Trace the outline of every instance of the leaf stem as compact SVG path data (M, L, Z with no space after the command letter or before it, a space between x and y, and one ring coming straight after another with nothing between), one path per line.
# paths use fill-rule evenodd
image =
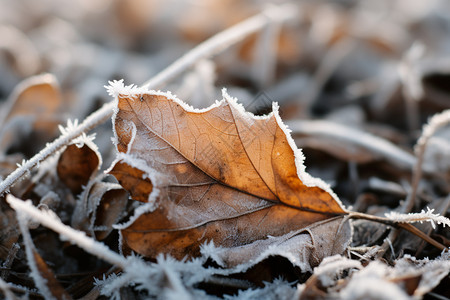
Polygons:
M196 63L200 59L213 56L225 50L234 44L240 41L249 35L262 29L268 24L272 22L283 22L289 20L294 19L296 15L296 7L290 4L286 4L281 6L270 6L259 14L249 18L217 34L194 48L151 79L145 82L144 86L150 89L154 89L171 80ZM78 126L71 131L63 134L14 171L4 180L0 184L0 195L4 194L14 184L26 174L30 170L84 132L86 132L105 122L113 114L114 102L108 102L101 108L90 115Z
M424 240L437 248L442 251L446 249L447 249L444 245L440 243L435 240L418 229L414 226L408 223L397 223L397 226L408 231L413 234L423 239Z
M371 215L358 212L349 212L349 217L353 219L362 219L383 224L406 230L411 233L421 238L437 248L442 251L448 249L444 245L438 242L415 227L409 223L405 223L397 222L393 220L386 218L378 216Z

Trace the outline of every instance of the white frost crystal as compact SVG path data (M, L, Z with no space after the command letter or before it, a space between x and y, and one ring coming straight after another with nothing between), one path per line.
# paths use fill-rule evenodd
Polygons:
M445 227L446 225L450 227L450 219L447 218L438 214L433 214L434 209L427 207L427 211L423 210L419 213L400 214L396 212L392 212L385 214L386 217L394 221L402 223L411 223L427 221L431 223L433 229L436 228L436 224L441 224Z

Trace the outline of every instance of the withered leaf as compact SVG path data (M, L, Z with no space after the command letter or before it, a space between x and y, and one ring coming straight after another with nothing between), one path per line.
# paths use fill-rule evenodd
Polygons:
M203 253L222 266L231 267L239 267L238 270L243 271L271 257L280 256L288 258L294 266L300 267L302 271L313 271L313 267L318 265L324 258L339 253L343 253L347 247L351 236L351 232L348 221L341 217L335 217L329 219L317 222L299 230L292 231L282 236L270 237L237 247L212 249L207 245L203 247Z
M43 119L39 121L45 121L45 117L49 117L58 112L62 105L61 94L57 80L52 74L43 74L26 79L17 86L13 92L9 100L9 107L6 121L18 115L35 115Z
M100 166L101 159L99 154L95 147L90 146L86 143L82 145L77 145L77 143L73 143L66 147L66 148L60 155L57 166L57 173L59 178L71 189L74 194L78 194L82 191L82 187L86 185L91 177L93 176Z
M296 147L285 126L279 117L276 104L273 113L266 117L256 117L248 113L233 99L224 92L224 99L206 110L195 110L169 94L160 92L136 93L121 86L118 90L118 109L113 119L117 140L118 157L111 171L136 200L144 200L149 202L121 229L124 245L141 254L153 258L159 253L168 253L177 258L200 255L200 244L213 240L216 245L229 248L242 246L272 236L281 236L335 216L343 216L346 212L329 188L320 180L311 177L305 172L302 153ZM150 192L145 200L142 193L145 189ZM132 174L128 176L117 176L118 172ZM146 187L141 189L135 187L142 184Z
M134 168L130 168L130 166L125 163L117 162L114 166L110 173L114 175L121 184L122 186L126 187L133 196L133 199L143 202L147 202L148 196L151 192L153 188L152 183L148 179L144 179L144 171Z
M112 226L117 222L121 214L125 208L128 198L128 193L119 185L113 184L109 184L106 191L100 191L103 193L99 204L95 213L94 228L94 232L97 239L100 240L104 239L110 234L112 230Z
M13 211L5 209L1 206L0 213L0 260L5 261L12 246L18 241L20 234L17 228L17 223L15 215Z
M45 142L52 138L57 131L57 126L60 121L63 104L61 93L57 79L51 74L42 74L27 79L18 84L10 96L6 104L6 109L3 116L3 120L0 120L0 151L4 151L13 144L20 135L19 132L23 134L35 134L34 138L39 142ZM34 145L39 148L43 145ZM23 132L28 130L31 132Z
M41 276L46 280L46 284L48 288L52 295L57 299L73 299L65 290L61 285L55 276L54 272L49 268L47 264L41 256L36 250L37 249L32 249L33 257L35 261L37 269L38 269Z
M105 239L112 231L112 225L116 223L125 208L128 198L128 192L124 190L121 186L115 183L105 182L96 179L89 183L82 195L75 210L75 213L72 218L72 226L87 232L89 235L94 236L99 240Z

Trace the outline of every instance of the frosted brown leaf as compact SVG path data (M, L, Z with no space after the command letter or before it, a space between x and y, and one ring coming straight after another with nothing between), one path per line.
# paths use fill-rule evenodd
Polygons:
M66 300L73 299L61 285L57 279L54 273L49 267L45 261L37 251L36 249L32 249L33 258L34 258L36 266L40 274L45 281L48 288L51 294L56 299L68 299Z
M57 166L57 173L60 179L76 194L80 193L89 180L100 167L101 158L96 150L91 148L87 144L79 146L75 144L70 144L60 155Z
M52 74L44 74L31 77L21 82L14 90L5 104L5 110L0 113L0 151L5 151L13 144L18 141L19 137L26 132L27 135L34 134L34 140L43 144L57 132L57 126L61 121L61 114L64 110L64 105L58 81ZM34 146L30 139L30 147L39 149L40 144Z
M200 255L200 245L207 241L212 241L218 246L228 248L243 246L271 236L281 236L336 216L344 216L346 212L329 188L320 180L311 177L304 170L302 153L295 146L277 111L265 117L256 117L246 112L236 101L224 93L224 99L206 110L195 110L169 94L155 92L132 94L118 93L118 108L113 120L117 141L118 157L111 171L135 200L148 201L121 230L124 246L153 259L158 253L168 253L177 258ZM147 190L147 197L143 197L142 190ZM331 229L337 234L340 226Z
M95 236L97 240L103 240L109 235L112 230L112 225L117 222L124 210L128 199L128 193L119 185L115 183L105 182L101 181L103 176L101 176L89 182L81 195L80 200L77 204L72 219L72 226L86 232L91 236Z

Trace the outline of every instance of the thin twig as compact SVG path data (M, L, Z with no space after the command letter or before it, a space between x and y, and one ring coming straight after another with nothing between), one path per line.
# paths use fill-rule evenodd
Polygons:
M437 206L433 206L433 203L430 204L431 207L436 209L438 214L443 215L445 215L447 211L450 206L450 194L444 199L435 200L436 203L438 201ZM422 242L417 248L415 256L418 258L425 247L427 245L422 241ZM433 226L428 226L424 233L428 235L430 235L434 229Z
M7 300L14 300L18 299L11 290L11 288L8 284L8 283L4 281L4 280L0 278L0 290L3 294Z
M429 140L435 133L438 129L450 123L450 109L449 109L433 116L426 125L423 126L422 134L420 138L419 138L415 147L415 151L417 159L413 170L412 187L411 191L408 195L403 207L403 213L407 213L411 212L414 207L417 193L418 189L419 182L422 176L422 167L424 159L425 150Z
M24 214L43 225L51 229L86 251L114 265L124 268L128 265L127 259L112 251L103 244L89 237L83 232L78 231L62 223L55 215L51 215L51 211L42 211L37 208L29 201L23 201L11 195L7 195L7 201L13 209L19 213Z
M367 214L356 212L350 212L349 217L353 219L362 219L375 222L380 223L398 228L399 227L410 232L415 235L421 238L437 248L442 251L447 248L443 245L430 237L415 227L410 224L406 223L397 222L393 220L386 218Z
M431 238L431 237L427 235L412 225L407 223L398 223L397 226L408 231L413 234L423 239L424 240L437 248L442 251L446 249L447 249L444 245Z
M53 294L49 287L46 283L46 278L42 276L35 258L34 252L36 251L27 223L28 223L28 217L21 215L21 210L16 210L19 227L22 235L23 241L25 245L25 251L29 268L31 269L30 275L34 282L36 287L45 299L56 299ZM9 195L8 197L13 197Z
M377 258L383 257L388 249L389 249L391 243L396 240L399 235L401 231L399 228L394 228L389 234L387 238L384 241L379 250L377 254Z
M281 6L270 6L261 13L231 27L217 34L199 45L176 61L171 65L154 77L143 84L144 87L148 87L153 89L157 88L162 84L177 76L181 73L189 68L202 58L211 57L223 51L223 50L240 41L247 36L262 29L272 22L284 22L295 18L297 9L293 4L286 4Z
M194 64L201 59L213 56L228 48L243 39L247 36L263 28L272 21L281 22L295 18L295 7L289 4L277 7L271 7L261 13L217 34L194 48L151 79L144 83L144 86L149 89L155 89L179 75ZM24 163L0 183L0 196L8 191L10 187L41 162L79 136L83 133L88 131L103 123L112 115L114 104L115 103L111 102L106 104L101 108L87 117L82 123L69 132L63 134L30 159ZM274 9L277 13L272 13Z
M66 145L72 140L84 133L94 128L105 121L111 116L113 107L113 102L104 105L98 110L87 117L81 124L70 131L63 134L51 143L47 144L47 146L29 160L25 162L8 176L7 178L0 183L0 195L8 191L10 187L14 184L32 169L44 160Z
M10 272L10 268L13 262L20 247L18 243L14 243L11 247L8 253L7 257L4 262L2 266L2 268L6 268L5 269L1 271L0 276L1 279L5 279L5 281L8 277Z
M422 134L417 143L415 147L416 158L416 162L413 168L412 179L412 187L403 205L402 209L402 213L409 213L413 210L415 203L418 190L419 183L422 176L424 155L426 147L431 136L440 128L444 126L450 122L450 110L446 110L441 113L435 115L430 119L429 123L423 126ZM399 229L395 228L390 234L388 238L393 241L398 237L399 233ZM388 246L385 242L381 247L385 251ZM437 248L441 248L442 244ZM428 236L424 234L424 236ZM426 239L422 237L424 240ZM409 226L413 227L412 225ZM429 242L428 240L425 241ZM379 252L382 253L383 251Z

